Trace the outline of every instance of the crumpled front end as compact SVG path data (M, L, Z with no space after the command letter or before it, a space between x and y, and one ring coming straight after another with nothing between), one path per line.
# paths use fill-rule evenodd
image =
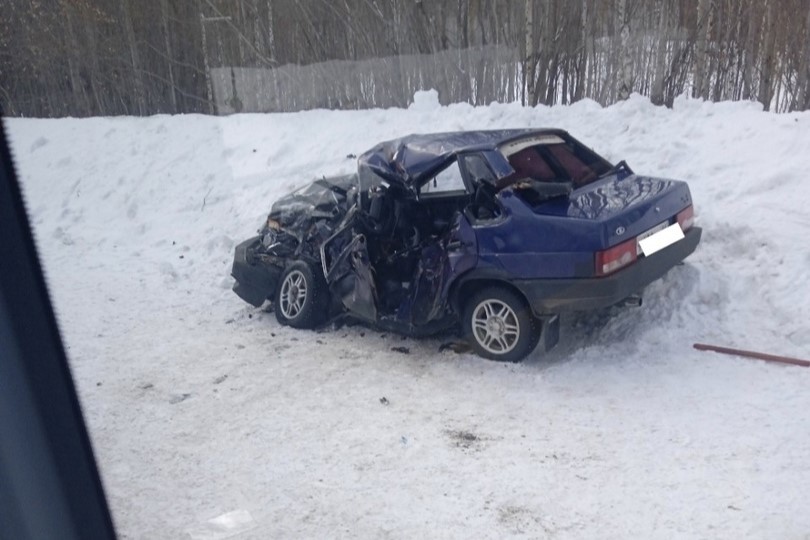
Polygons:
M260 232L266 253L283 257L300 258L314 262L319 260L319 252L321 244L332 235L355 201L357 189L357 175L349 175L338 177L318 180L278 200L273 206L266 223Z
M232 275L236 280L233 290L238 296L251 305L258 307L262 305L264 301L274 293L283 266L260 260L262 247L261 242L261 236L256 236L238 245L235 250L235 255L232 270Z
M273 296L280 276L288 260L300 259L320 268L320 247L334 232L345 216L350 206L354 203L356 191L356 174L319 180L280 199L273 206L267 220L260 230L258 235L236 246L232 274L236 281L232 289L239 297L258 308L265 300Z

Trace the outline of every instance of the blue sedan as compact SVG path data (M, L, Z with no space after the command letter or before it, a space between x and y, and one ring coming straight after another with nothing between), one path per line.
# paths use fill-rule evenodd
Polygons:
M615 305L640 305L642 290L696 250L702 231L694 225L692 198L686 182L636 175L626 163L612 164L560 129L533 129L417 134L382 143L359 156L356 174L318 180L276 202L258 235L237 246L232 274L236 280L233 291L255 307L270 299L279 323L298 328L314 328L332 317L347 315L384 329L417 336L460 328L478 355L495 360L519 362L542 341L545 350L552 348L559 339L559 314L566 311L595 309Z

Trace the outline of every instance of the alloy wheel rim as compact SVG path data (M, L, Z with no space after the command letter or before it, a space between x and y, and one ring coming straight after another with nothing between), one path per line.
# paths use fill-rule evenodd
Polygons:
M516 314L508 304L495 299L488 299L479 303L473 311L472 318L473 335L480 346L490 353L500 355L508 353L515 348L520 337L520 325Z
M282 285L280 296L280 309L283 315L288 319L292 319L298 316L301 312L307 297L308 290L305 277L302 272L298 270L294 270L287 275Z

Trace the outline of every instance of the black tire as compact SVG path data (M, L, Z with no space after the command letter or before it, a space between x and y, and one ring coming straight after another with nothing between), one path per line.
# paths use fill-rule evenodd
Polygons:
M328 288L321 272L304 261L296 261L289 265L282 274L279 280L274 297L274 311L277 319L280 324L302 329L311 329L316 327L324 321L327 315L329 306L329 297Z
M465 304L462 323L465 336L477 354L488 359L507 362L520 362L535 349L540 338L541 322L534 317L529 306L522 296L504 287L490 286L472 295Z

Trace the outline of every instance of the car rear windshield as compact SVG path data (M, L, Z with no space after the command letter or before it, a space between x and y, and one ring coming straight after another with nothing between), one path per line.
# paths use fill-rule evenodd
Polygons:
M523 179L531 179L547 182L572 182L575 188L581 187L594 181L601 175L609 171L611 164L582 145L558 139L559 141L552 144L538 144L521 149L507 156L508 161L515 172L499 181L499 187L505 187Z

